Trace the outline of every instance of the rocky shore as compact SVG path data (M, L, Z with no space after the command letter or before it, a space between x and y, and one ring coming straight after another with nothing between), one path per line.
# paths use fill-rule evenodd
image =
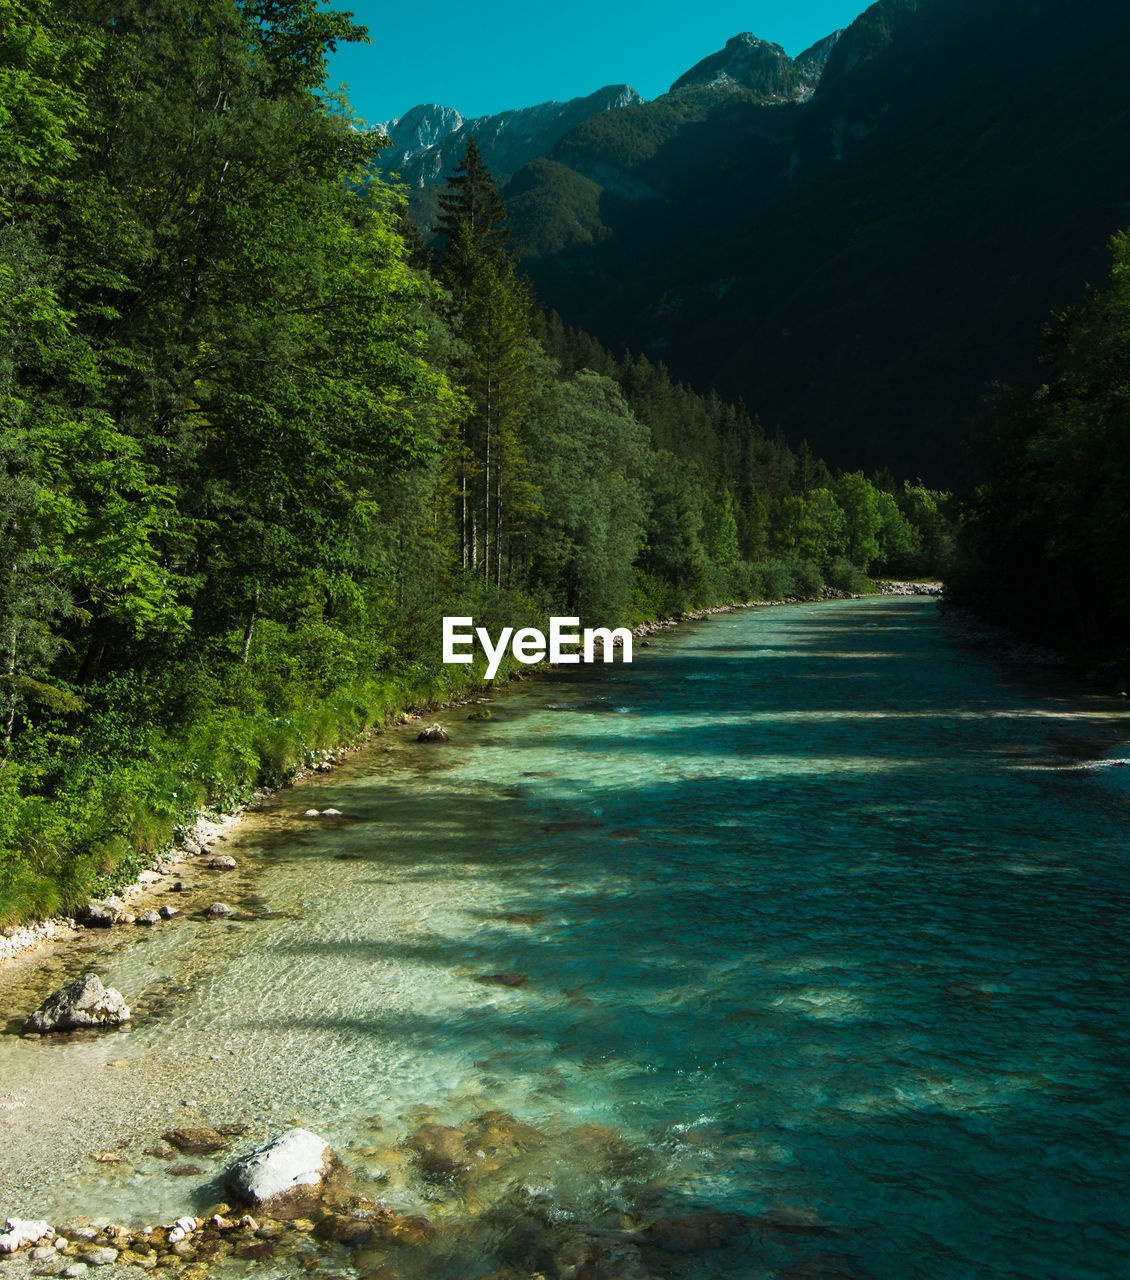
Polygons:
M700 1275L708 1254L711 1276L747 1276L752 1254L780 1275L823 1280L869 1280L845 1252L828 1247L841 1233L809 1208L773 1204L755 1213L665 1200L665 1186L672 1170L653 1147L633 1147L607 1126L585 1123L555 1134L518 1120L508 1112L490 1111L457 1125L424 1122L396 1141L383 1141L382 1123L373 1118L374 1140L343 1161L323 1137L303 1129L288 1130L230 1164L223 1179L227 1195L202 1213L144 1229L83 1217L59 1222L10 1220L0 1240L0 1277L11 1280L32 1276L178 1276L186 1280L252 1273L283 1277L323 1271L341 1280L376 1280L473 1274L487 1280L672 1280ZM174 1130L163 1135L164 1149L199 1156L224 1152L243 1132L242 1125ZM396 1203L399 1197L429 1203L428 1213Z

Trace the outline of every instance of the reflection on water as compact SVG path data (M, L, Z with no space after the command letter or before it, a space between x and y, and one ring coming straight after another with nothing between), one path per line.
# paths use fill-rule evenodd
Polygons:
M624 1244L641 1225L699 1211L748 1215L761 1226L692 1256L664 1236L658 1257L622 1256L622 1273L709 1276L1037 1277L1103 1280L1130 1270L1120 1203L1128 1169L1126 893L1125 798L1113 774L1073 768L1094 743L1116 745L1118 725L1103 701L1068 701L1008 684L994 663L949 644L929 601L897 599L736 613L665 637L628 669L529 685L498 703L489 723L446 716L452 743L424 748L399 731L331 777L277 798L231 845L241 869L221 885L241 917L224 924L191 919L92 943L97 966L139 1011L132 1031L65 1045L0 1038L0 1121L16 1142L0 1209L49 1217L78 1212L148 1222L217 1200L225 1157L196 1159L200 1174L178 1176L146 1150L175 1124L247 1121L253 1142L297 1120L328 1136L368 1194L429 1215L442 1231L401 1273L474 1278L512 1259L514 1233L538 1205L539 1221L582 1219ZM471 1152L472 1172L430 1178L416 1136L428 1125L450 1128ZM520 1128L486 1140L481 1115L501 1110ZM310 805L344 812L333 824L300 816ZM115 1165L88 1158L109 1147L123 1153ZM573 1266L552 1254L546 1275Z

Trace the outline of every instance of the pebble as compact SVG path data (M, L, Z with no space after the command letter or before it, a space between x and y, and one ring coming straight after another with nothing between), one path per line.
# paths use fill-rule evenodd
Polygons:
M207 909L206 915L217 917L223 917L231 914L231 907L224 903L220 902L213 902Z
M86 1275L89 1269L87 1264L83 1262L74 1262L65 1267L61 1274L69 1280L75 1280Z
M237 866L236 860L231 855L219 855L211 859L207 864L209 869L220 870L234 870Z

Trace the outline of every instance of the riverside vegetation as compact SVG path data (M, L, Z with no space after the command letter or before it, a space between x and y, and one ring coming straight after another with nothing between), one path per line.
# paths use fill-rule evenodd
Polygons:
M472 142L443 199L439 254L432 260L404 220L402 194L371 167L380 139L354 127L345 101L324 88L328 49L367 37L348 17L306 0L19 1L5 6L0 55L0 922L51 914L134 874L202 805L228 806L406 706L451 698L483 673L440 663L441 616L469 613L488 624L533 625L558 612L609 625L721 602L861 588L866 570L914 576L937 570L951 534L944 495L885 476L832 472L806 448L765 432L746 409L677 385L662 366L628 356L618 361L585 336L541 315L511 261L498 193Z

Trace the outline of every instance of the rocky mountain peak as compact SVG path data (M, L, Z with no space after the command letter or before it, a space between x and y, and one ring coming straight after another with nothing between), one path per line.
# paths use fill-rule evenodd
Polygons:
M497 179L504 179L535 158L547 153L562 136L578 124L602 112L642 103L644 99L628 85L608 85L585 97L562 102L550 101L493 115L467 118L452 108L428 104L415 107L403 117L374 126L389 137L391 145L377 159L383 170L397 172L408 186L417 189L444 181L457 165L470 137L474 136L485 161Z
M757 37L751 32L743 32L729 39L723 49L703 59L671 85L672 94L686 88L743 89L757 91L767 102L792 100L809 96L819 73L819 68L815 68L815 77L792 60L780 45Z
M462 127L464 119L457 110L437 104L420 104L410 109L404 116L373 125L375 130L386 135L393 146L407 157L433 146Z

